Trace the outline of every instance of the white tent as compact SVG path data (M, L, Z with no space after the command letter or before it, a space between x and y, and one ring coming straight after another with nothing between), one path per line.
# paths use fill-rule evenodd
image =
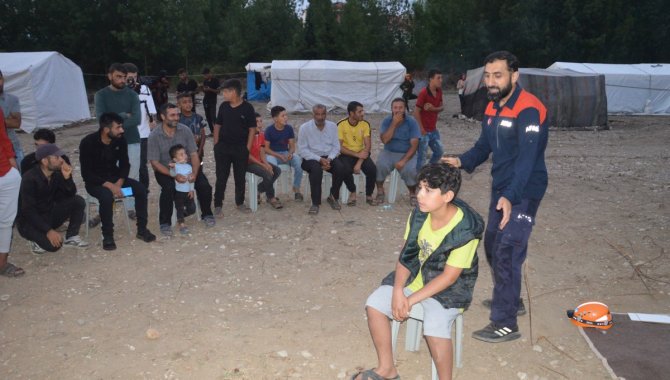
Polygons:
M565 69L583 73L596 73L605 75L608 110L609 113L656 114L670 114L670 64L603 64L560 62L556 62L548 68Z
M57 52L19 52L15 53L0 53L0 68L5 79L4 92L18 96L20 103L22 120L21 129L29 133L36 128L56 128L68 123L91 118L82 72L80 68L69 59Z
M311 111L312 106L319 103L323 104L329 109L340 108L345 110L349 101L357 101L362 104L367 112L390 112L391 102L394 98L402 96L402 92L399 87L404 79L405 67L398 62L359 62L316 60L293 60L289 61L275 60L272 62L271 75L272 79L271 100L272 105L280 105L284 107L290 112L298 112Z

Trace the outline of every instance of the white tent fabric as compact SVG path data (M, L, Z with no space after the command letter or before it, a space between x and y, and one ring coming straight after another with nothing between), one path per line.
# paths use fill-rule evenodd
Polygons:
M357 101L362 104L367 112L390 112L391 102L394 98L402 96L402 92L399 87L404 79L405 67L398 62L360 62L317 60L293 60L289 61L276 60L272 61L272 79L271 104L284 106L289 112L300 112L311 111L312 106L319 103L324 105L330 110L337 108L346 109L348 102Z
M28 133L37 128L54 128L70 123L91 118L82 72L78 66L66 57L57 52L18 52L14 53L0 53L0 68L5 79L4 92L18 96L20 103L22 120L21 129Z
M584 73L593 73L605 75L608 109L608 113L657 114L670 114L670 64L604 64L561 62L556 62L549 67L549 69L564 69Z

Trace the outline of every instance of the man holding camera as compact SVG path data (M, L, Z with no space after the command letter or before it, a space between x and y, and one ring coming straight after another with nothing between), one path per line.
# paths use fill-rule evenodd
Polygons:
M128 158L130 163L130 167L128 177L137 180L139 179L139 175L141 155L141 148L139 131L138 127L141 121L140 99L137 93L126 85L128 71L122 63L113 63L108 70L108 78L111 84L95 93L95 106L96 116L99 120L102 114L109 113L115 113L121 117L124 132L123 135L127 143ZM136 215L132 202L127 204L129 210L128 215L131 219L135 219Z
M152 95L151 91L148 86L140 82L138 75L138 69L136 65L132 63L124 63L127 73L126 82L128 87L137 93L139 98L140 103L141 121L138 128L140 139L140 150L139 173L139 177L133 177L134 171L131 164L131 173L129 177L139 181L149 190L149 179L147 165L147 144L149 135L151 131L156 125L155 121L157 112Z

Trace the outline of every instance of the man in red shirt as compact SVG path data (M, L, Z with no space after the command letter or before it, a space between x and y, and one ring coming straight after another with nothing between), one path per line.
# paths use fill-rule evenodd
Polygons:
M24 270L8 262L7 260L11 246L13 222L16 216L21 178L18 169L12 144L6 132L5 119L1 107L0 110L0 275L8 277L17 277L25 274Z
M436 127L438 115L444 108L441 86L442 86L442 73L436 69L429 70L429 81L428 86L421 90L418 96L414 112L414 116L419 125L422 136L420 139L417 154L417 172L424 164L428 146L432 151L430 163L439 162L444 152L444 147L440 140L440 134Z

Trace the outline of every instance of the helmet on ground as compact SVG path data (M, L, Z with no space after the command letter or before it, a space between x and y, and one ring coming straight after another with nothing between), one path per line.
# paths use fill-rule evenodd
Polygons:
M568 310L567 314L573 324L582 327L593 327L606 330L612 326L613 322L611 314L607 305L599 302L587 302L580 305L573 310Z

